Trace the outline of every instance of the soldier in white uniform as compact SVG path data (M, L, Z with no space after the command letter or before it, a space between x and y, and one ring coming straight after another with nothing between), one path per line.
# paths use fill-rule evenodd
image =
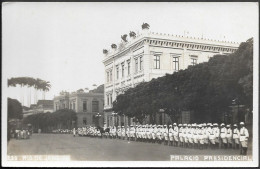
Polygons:
M233 148L235 149L239 148L239 143L240 145L239 139L240 133L238 127L237 129L237 124L232 125L234 126L233 131Z
M173 144L174 146L178 146L179 138L179 131L178 127L176 123L173 123L173 134L174 140Z
M199 143L198 136L199 124L198 126L195 122L194 126L193 135L194 148L199 148Z
M184 124L183 134L184 140L184 147L186 147L187 149L188 145L188 129L187 124Z
M145 142L146 140L146 125L143 125L142 128L142 141Z
M127 124L126 132L127 140L130 140L130 129L128 125Z
M118 126L117 132L117 136L120 140L121 138L121 126Z
M136 128L136 141L140 141L140 136L138 135L140 135L139 131L140 133L140 126L139 124Z
M166 124L165 126L164 124L163 136L164 134L164 145L168 145L169 143L168 144L169 136L169 131Z
M148 140L148 142L152 142L152 130L153 132L152 124L150 124L147 130Z
M211 149L215 149L215 145L216 143L215 142L216 138L214 128L213 130L213 126L214 125L210 124L210 128L208 130L209 144L211 148Z
M248 142L249 134L248 130L245 128L244 122L240 122L240 140L241 146L240 155L247 155Z
M227 130L224 124L224 123L221 124L220 135L220 139L221 137L220 142L220 148L222 148L223 144L225 149L227 146L227 136L226 138L227 134Z
M173 146L174 140L174 136L173 135L174 131L171 124L170 126L169 124L169 145L172 146Z
M193 133L192 125L190 124L188 124L187 136L188 140L188 147L191 148L193 147L193 135L192 131Z
M211 126L211 123L207 123L205 131L205 148L208 148L210 144L209 137L209 132L211 129L210 124Z
M180 147L184 147L184 143L183 132L183 128L182 124L179 124L179 145Z
M123 141L124 140L126 135L124 126L122 126L121 130L122 136Z
M227 125L227 137L226 135L227 139L227 146L228 148L232 148L232 130L230 126L231 125Z
M135 129L133 125L131 125L130 128L130 142L131 140L134 141L135 137Z
M203 124L200 124L199 129L199 133L198 131L199 135L198 134L199 137L200 149L204 149L205 139L205 129L203 128Z
M162 142L162 126L160 125L159 124L157 130L158 128L157 132L157 136L158 142L160 145Z
M157 139L157 129L156 125L153 125L153 129L152 134L153 143L155 143Z
M213 129L215 133L215 139L216 147L219 147L220 143L220 130L217 123L215 123L213 124L214 128Z

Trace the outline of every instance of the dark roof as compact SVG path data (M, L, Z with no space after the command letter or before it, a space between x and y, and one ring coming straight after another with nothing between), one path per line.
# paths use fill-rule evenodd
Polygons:
M103 84L99 86L95 89L88 91L91 93L104 93L104 84Z
M30 109L30 108L26 106L22 106L23 110L27 110L26 111Z
M45 105L43 106L48 105L53 105L53 100L38 100L37 105L37 106L41 105Z

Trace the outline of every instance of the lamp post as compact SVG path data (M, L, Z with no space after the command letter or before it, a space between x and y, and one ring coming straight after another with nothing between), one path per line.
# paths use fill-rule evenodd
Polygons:
M165 111L165 107L164 109L159 109L160 114L161 112L160 116L162 117L162 113L166 112ZM163 118L161 121L161 126L163 123ZM164 116L164 121L165 119L165 114Z
M232 104L235 108L235 105L237 105L237 118L239 115L239 100L240 99L236 98L232 100Z

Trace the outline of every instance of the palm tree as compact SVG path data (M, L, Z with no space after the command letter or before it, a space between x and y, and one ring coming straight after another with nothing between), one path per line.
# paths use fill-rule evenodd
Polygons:
M35 103L37 103L37 92L38 90L42 90L44 92L43 97L44 100L45 98L45 92L49 90L51 86L49 81L45 81L38 78L36 79L29 77L16 77L18 78L14 78L8 79L8 86L16 87L16 85L20 85L21 89L21 101L23 106L24 104L24 94L23 87L26 86L28 90L30 88L28 100L29 105L31 102L31 87L34 87L35 91Z

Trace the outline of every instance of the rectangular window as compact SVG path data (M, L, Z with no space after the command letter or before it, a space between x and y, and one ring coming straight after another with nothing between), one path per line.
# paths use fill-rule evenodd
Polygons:
M124 72L125 68L124 67L124 63L121 64L122 68L122 79L124 76Z
M119 66L117 66L116 69L117 75L117 79L119 79Z
M178 71L179 69L179 57L173 57L173 70Z
M138 58L136 58L135 61L135 73L139 72L138 71Z
M110 105L112 105L112 93L110 96Z
M130 75L130 67L131 69L130 64L131 63L130 60L127 62L128 66L128 75Z
M109 81L109 72L107 72L107 84Z
M75 112L75 102L73 102L73 109Z
M92 101L92 112L99 112L99 105L98 107L99 102L97 101Z
M160 69L160 55L154 55L154 69Z
M195 55L191 55L191 65L193 65L193 66L197 64L197 57L199 57Z
M87 101L83 101L83 111L87 111Z
M110 80L112 83L112 70L110 70Z
M105 95L107 96L107 104L108 106L110 102L109 101L109 95Z
M140 70L143 70L143 57L140 57Z
M72 103L70 103L70 109L72 109Z
M83 125L86 125L87 124L87 120L85 116L83 119Z

